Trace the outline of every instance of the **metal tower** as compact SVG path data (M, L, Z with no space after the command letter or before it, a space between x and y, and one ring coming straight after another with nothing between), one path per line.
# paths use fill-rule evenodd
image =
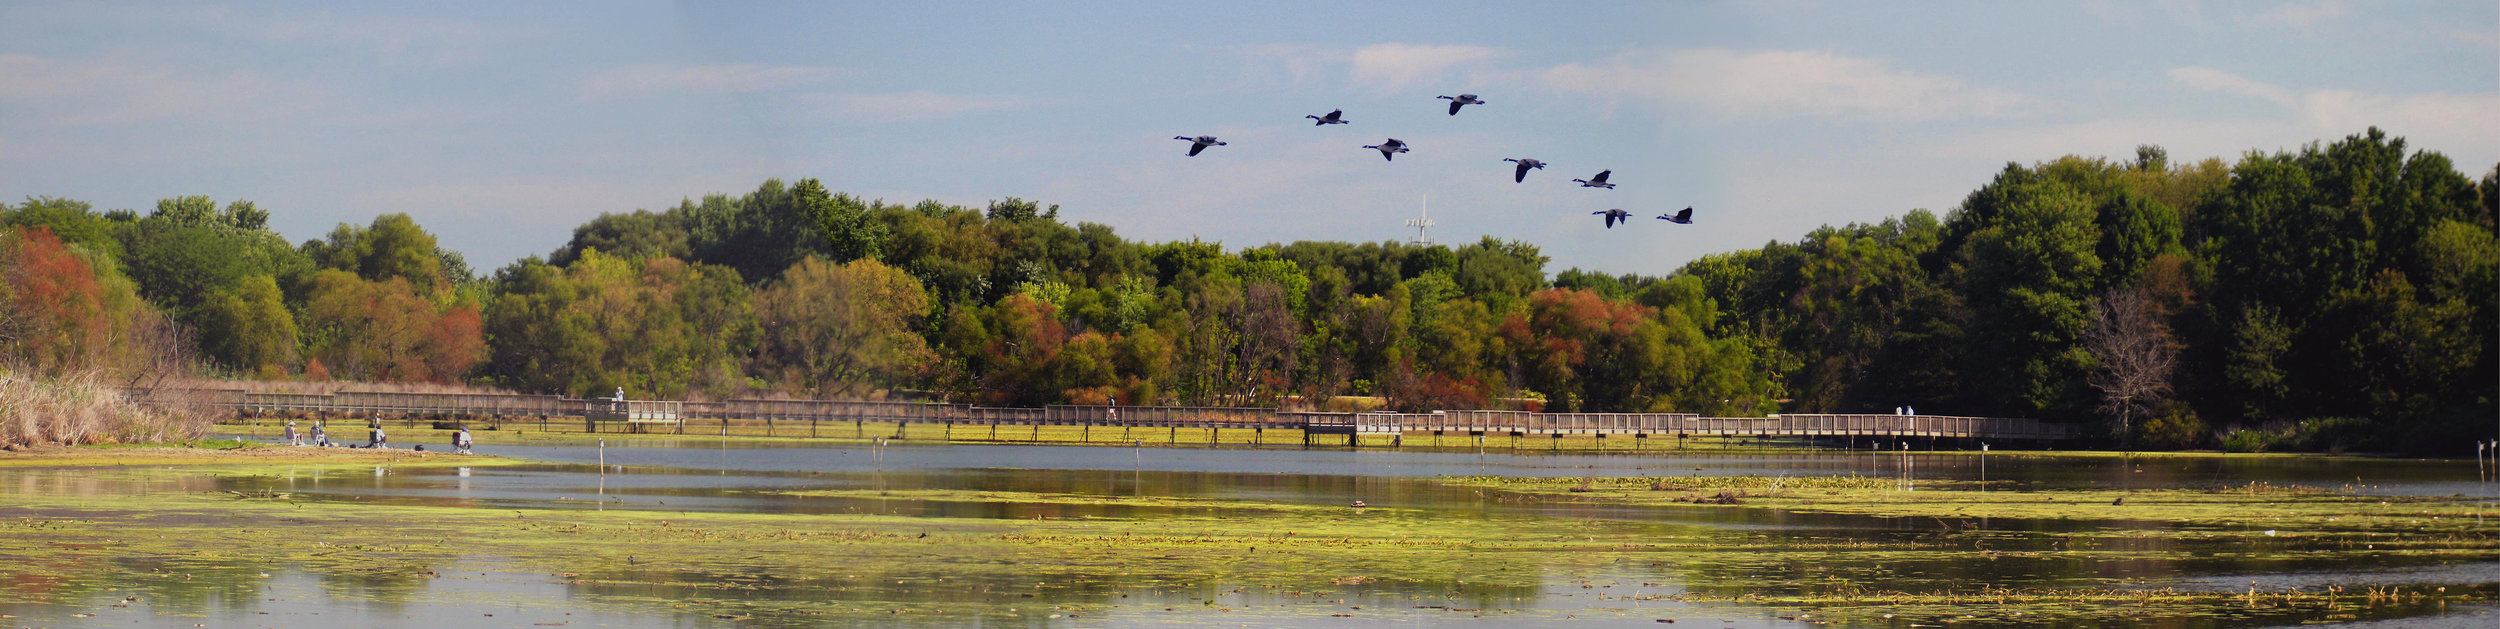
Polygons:
M1422 213L1418 218L1405 221L1405 226L1414 227L1418 230L1416 235L1408 244L1417 246L1430 246L1434 244L1428 233L1428 229L1435 224L1428 216L1428 195L1424 195Z

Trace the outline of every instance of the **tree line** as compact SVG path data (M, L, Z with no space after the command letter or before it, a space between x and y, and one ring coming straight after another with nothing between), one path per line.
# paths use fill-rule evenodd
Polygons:
M389 214L294 245L267 229L268 213L250 202L171 197L145 215L44 196L2 207L0 342L16 365L133 364L189 352L205 370L234 378L457 382L583 396L622 387L646 396L934 397L987 404L1285 405L1345 409L1358 398L1405 410L1488 407L1754 415L1777 412L1922 412L2037 417L2092 425L2114 445L2150 448L2449 449L2493 428L2500 268L2493 221L2500 182L2464 176L2447 159L2374 129L2329 144L2179 165L2150 145L2129 161L2075 157L2005 168L1942 217L1923 209L1877 223L1820 228L1795 241L1703 257L1664 277L1548 270L1536 245L1487 237L1461 246L1306 241L1235 249L1204 241L1131 242L1103 224L1062 222L1057 207L1009 197L980 208L861 200L805 179L589 220L559 249L480 275L404 214Z

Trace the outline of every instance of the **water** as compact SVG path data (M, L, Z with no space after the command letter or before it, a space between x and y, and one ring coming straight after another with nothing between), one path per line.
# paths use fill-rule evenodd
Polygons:
M0 551L0 583L21 586L0 600L0 624L56 626L438 626L443 619L506 626L1002 625L1516 626L1524 622L1656 626L1666 617L1716 626L1813 626L1812 611L1676 602L1662 596L1809 593L1839 581L1894 591L1959 590L1975 584L2022 590L2157 587L2202 591L2313 589L2354 583L2413 588L2493 588L2500 580L2500 561L2300 552L2243 540L2108 536L2107 531L2172 529L2172 525L2116 520L1987 519L1949 537L1926 519L1722 509L1597 505L1525 500L1435 482L1440 477L1830 476L1989 481L1991 490L2218 488L2260 482L2398 496L2494 495L2468 462L2345 458L2053 457L1998 453L1977 453L1579 454L969 445L788 446L691 440L605 446L495 446L483 451L530 460L528 465L456 468L307 465L260 475L216 475L167 470L0 469L0 496L29 497L284 493L301 502L514 511L551 509L652 514L762 514L903 517L939 528L1028 521L1256 520L1283 506L1336 511L1359 499L1382 521L1527 531L1566 528L1631 545L1662 540L1699 540L1699 549L1659 555L1459 557L1425 561L1434 570L1389 575L1376 581L1293 589L1262 581L1255 569L1226 579L1175 584L1153 566L1091 566L1027 572L966 565L978 556L879 569L892 583L818 571L805 576L767 556L657 576L629 567L583 583L550 573L546 565L509 557L462 555L427 563L428 578L356 576L313 562L136 562L87 583L42 583L36 570L13 572ZM2393 618L2477 626L2492 610L2391 601L2343 617L2263 608L2203 613L2192 624L2239 625ZM2064 553L2066 535L2100 534L2091 553ZM307 523L305 539L354 537ZM64 515L32 508L0 520ZM1045 571L1063 580L1060 587L1032 586ZM168 582L167 565L186 570L180 587ZM1779 550L1830 547L1820 556ZM1961 621L2024 623L2018 617Z

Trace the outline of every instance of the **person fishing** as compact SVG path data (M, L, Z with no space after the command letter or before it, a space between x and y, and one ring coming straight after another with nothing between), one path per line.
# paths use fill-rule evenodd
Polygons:
M296 423L291 420L285 424L284 436L285 440L292 446L300 446L304 445L302 437L297 430Z
M310 441L314 447L329 447L330 444L326 436L325 429L321 423L317 422L310 428Z
M372 425L370 433L370 442L367 447L370 448L384 448L387 441L387 436L382 426L377 419Z
M473 441L473 437L465 425L460 427L453 437L453 443L456 453L461 454L472 454Z

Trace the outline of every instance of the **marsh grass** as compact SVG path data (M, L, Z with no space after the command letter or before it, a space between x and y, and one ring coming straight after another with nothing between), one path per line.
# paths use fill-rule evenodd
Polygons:
M20 372L0 371L0 449L17 450L39 446L129 443L162 443L198 438L207 434L212 424L208 407L175 399L161 405L138 406L123 397L116 389L106 386L99 372L77 372L55 377L34 377Z

